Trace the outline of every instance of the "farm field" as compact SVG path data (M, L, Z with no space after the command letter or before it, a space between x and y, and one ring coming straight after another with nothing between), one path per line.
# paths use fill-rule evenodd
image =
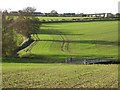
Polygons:
M2 67L3 67L3 88L117 88L118 86L118 65L83 65L65 64L42 64L24 63L3 63Z
M117 26L118 22L116 21L102 21L100 22L85 22L67 23L60 23L46 24L42 24L41 28L37 35L38 35L39 39L34 36L33 37L34 41L35 40L30 46L19 52L20 56L37 57L41 57L44 59L50 59L57 58L57 60L61 60L64 58L68 57L72 57L79 60L84 59L98 59L113 60L117 60L118 52L118 24Z
M99 22L87 22L65 23L60 23L42 24L40 29L37 33L37 35L32 35L32 38L35 40L31 45L24 49L19 52L19 56L22 57L28 57L26 58L20 58L16 59L12 58L4 60L3 59L2 68L2 84L3 88L118 88L118 66L117 64L99 65L101 64L94 65L96 64L88 65L70 64L66 64L64 63L66 58L71 57L75 58L75 60L92 59L118 60L118 27L118 22L116 21L103 21Z
M66 20L79 19L91 18L95 18L93 17L42 17L38 16L36 17L40 19L38 20L42 20L51 21L51 20L55 21L58 20L56 21Z

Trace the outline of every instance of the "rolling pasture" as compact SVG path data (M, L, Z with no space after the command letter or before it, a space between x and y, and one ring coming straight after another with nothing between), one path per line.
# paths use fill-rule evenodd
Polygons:
M8 62L3 62L2 66L3 72L2 76L3 88L118 88L118 65L114 64L102 65L99 64L95 65L87 65L71 64L67 64L63 63L67 57L72 57L76 59L76 60L91 59L98 59L113 60L117 60L118 50L118 29L117 21L102 21L100 22L87 22L65 23L60 23L42 24L40 29L37 34L38 35L32 35L32 38L35 40L30 46L19 52L20 57L31 57L29 58L21 58L13 60L13 59L5 60ZM40 63L40 62L44 62L45 63Z
M47 58L48 56L48 59L55 57L61 59L68 57L72 57L79 60L84 59L92 59L96 58L98 59L113 60L117 60L118 50L118 32L117 21L104 21L106 22L100 21L102 22L92 22L66 23L60 23L46 24L42 24L41 28L37 35L38 35L39 38L33 36L34 41L35 40L30 46L19 52L20 56L38 57Z

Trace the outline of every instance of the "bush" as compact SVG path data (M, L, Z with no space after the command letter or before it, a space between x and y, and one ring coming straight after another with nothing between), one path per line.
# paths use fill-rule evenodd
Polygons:
M2 56L12 56L14 51L17 47L17 35L12 26L11 25L13 21L13 18L8 17L4 16L3 15L2 24Z

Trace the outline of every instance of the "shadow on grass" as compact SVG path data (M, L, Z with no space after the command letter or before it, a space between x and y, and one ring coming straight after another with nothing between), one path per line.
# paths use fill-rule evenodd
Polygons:
M90 44L94 44L107 45L118 45L118 42L116 41L112 42L114 41L110 41L98 40L66 40L66 42L73 43L77 43ZM39 40L42 41L47 41L47 42L49 41L52 42L50 41L55 42L63 42L63 40Z
M15 58L11 57L7 58L4 57L2 60L3 63L65 63L66 62L66 58L71 58L72 56L73 60L96 60L97 59L102 60L106 60L119 61L115 58L117 58L117 56L106 56L98 55L100 56L91 55L85 56L71 55L40 55L30 54L25 56L24 56L20 58L19 56L19 58Z
M97 40L66 40L65 40L67 44L67 42L70 43L77 43L90 44L94 44L107 45L120 45L120 42L115 41L111 41ZM76 35L80 36L78 35L85 35L83 34L78 34L80 33L76 34L72 34L67 32L68 33L58 31L57 29L52 29L46 30L48 29L43 29L39 32L38 33L38 34L42 34L55 35L61 35L59 36L64 35L70 35L71 37ZM61 40L39 40L42 41L46 41L59 42L63 42L62 38Z
M83 34L78 34L80 33L74 34L73 32L73 34L66 32L62 32L58 29L41 29L38 33L38 34L42 34L53 35L85 35Z

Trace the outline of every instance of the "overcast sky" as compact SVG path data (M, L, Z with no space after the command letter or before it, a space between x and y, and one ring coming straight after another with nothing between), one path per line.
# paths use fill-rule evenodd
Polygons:
M117 13L118 11L118 3L120 0L0 0L0 9L4 10L5 9L13 11L18 10L22 10L24 8L29 6L30 7L34 7L38 10L36 11L44 12L42 13L46 12L50 12L51 10L55 10L59 13L71 12L72 14L72 12L75 13L104 13L102 12L109 13L107 12L113 13Z

